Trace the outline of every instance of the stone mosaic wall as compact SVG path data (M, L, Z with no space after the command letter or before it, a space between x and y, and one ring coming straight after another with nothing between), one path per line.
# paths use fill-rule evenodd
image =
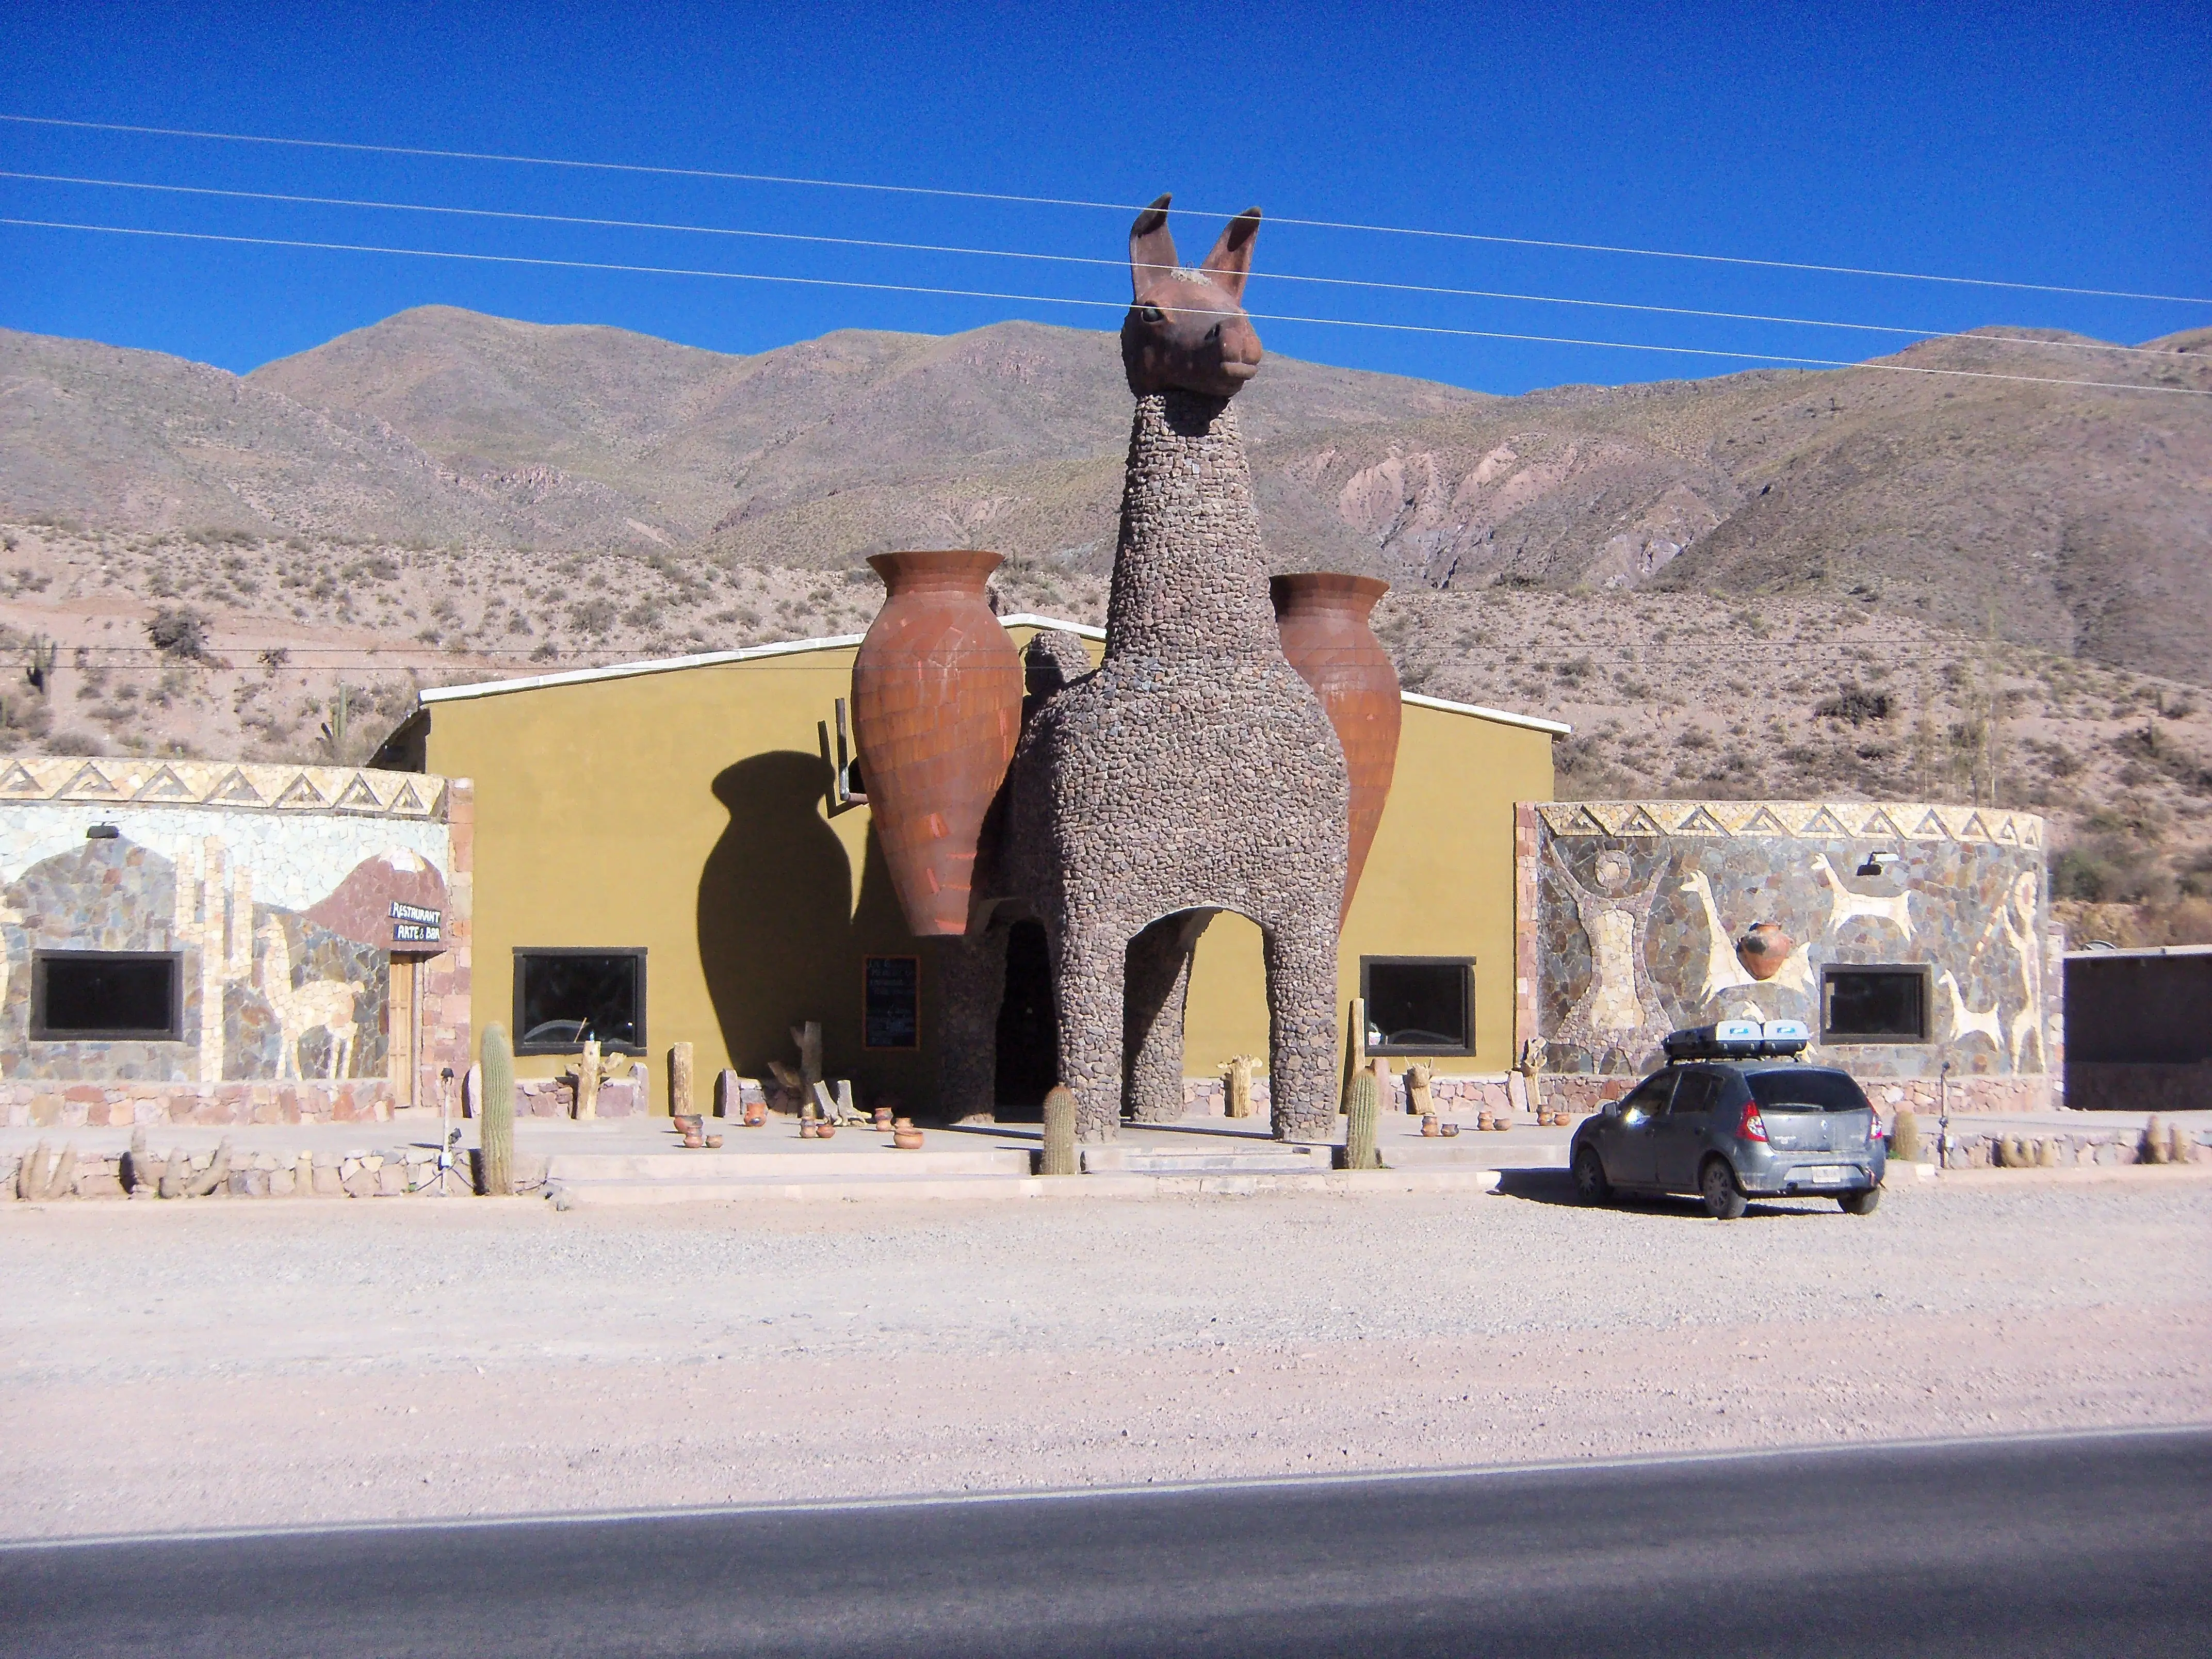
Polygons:
M1538 803L1532 810L1534 843L1522 848L1524 889L1534 891L1534 925L1522 941L1546 1069L1553 1075L1619 1078L1656 1066L1667 1031L1730 1018L1802 1018L1819 1032L1820 970L1829 963L1929 964L1934 973L1930 1042L1814 1047L1813 1056L1869 1079L1933 1079L1947 1058L1966 1095L1989 1095L1988 1104L2045 1105L2059 1059L2055 939L2049 922L2042 820L2027 814L1922 804L1830 802L1620 802ZM1758 922L1778 924L1789 941L1782 967L1762 982L1739 956L1736 943Z
M274 1097L240 1084L332 1084L324 1104L354 1116L362 1081L390 1084L389 954L396 949L440 962L457 943L448 876L455 872L445 780L357 769L37 757L0 759L0 1079L15 1115L37 1121L45 1083L112 1110L125 1099L134 1121L155 1110L198 1119L266 1118ZM181 1041L34 1041L31 1036L34 955L60 949L176 952L181 960ZM465 1062L465 984L458 1023L453 1018L455 968L451 963L426 974L424 1064L445 1063L456 1037ZM317 1115L314 1091L289 1088L280 1116ZM112 837L88 838L94 825L112 827Z

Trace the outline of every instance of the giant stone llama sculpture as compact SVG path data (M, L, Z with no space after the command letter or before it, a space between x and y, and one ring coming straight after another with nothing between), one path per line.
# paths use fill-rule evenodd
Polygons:
M1259 369L1261 346L1241 302L1260 217L1256 208L1234 219L1200 270L1181 268L1168 229L1164 194L1136 219L1129 242L1134 301L1121 329L1124 369L1136 398L1103 663L1094 672L1072 637L1042 635L1030 653L1031 708L981 852L969 936L946 953L943 1033L945 1104L954 1115L993 1111L994 1027L1003 990L1006 922L1026 914L1042 921L1048 937L1058 1019L1060 1078L1076 1095L1079 1135L1091 1142L1112 1137L1124 1105L1140 1121L1181 1115L1183 1010L1197 933L1221 908L1247 915L1262 932L1269 1009L1273 1130L1282 1139L1326 1140L1335 1122L1336 950L1347 850L1349 789L1342 746L1316 695L1285 658L1273 609L1250 476L1231 399Z

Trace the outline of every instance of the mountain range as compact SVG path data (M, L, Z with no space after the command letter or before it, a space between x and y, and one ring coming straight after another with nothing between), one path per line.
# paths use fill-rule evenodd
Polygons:
M1129 404L1113 335L1013 321L945 337L848 330L755 356L727 356L606 327L544 325L426 307L240 375L161 354L0 330L0 516L64 518L125 532L207 528L342 539L596 551L681 550L726 562L828 570L896 545L981 545L1094 576L1109 566ZM1369 570L1403 586L1454 591L1495 584L1605 593L1656 588L1849 601L2113 665L2205 683L2212 565L2212 329L2124 348L2047 331L1980 330L1854 367L1499 396L1273 356L1239 402L1272 556L1283 567Z

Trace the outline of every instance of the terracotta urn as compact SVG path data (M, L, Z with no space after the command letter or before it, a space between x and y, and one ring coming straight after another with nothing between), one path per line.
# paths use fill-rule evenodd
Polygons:
M865 793L892 883L912 933L918 936L960 936L967 931L970 887L982 823L1002 782L1019 732L1024 676L1018 653L990 608L984 584L1002 560L995 552L948 550L882 553L868 560L886 584L886 600L859 648L852 676L854 728Z
M817 1126L816 1134L817 1139L827 1139L833 1138L836 1131L836 1126L833 1123L825 1121Z
M1318 695L1344 749L1350 776L1351 802L1346 874L1341 915L1346 915L1381 820L1395 769L1402 714L1400 684L1392 659L1370 627L1370 613L1389 585L1376 579L1328 573L1296 573L1272 578L1271 592L1285 658Z
M894 1129L893 1142L895 1147L903 1150L915 1150L922 1147L924 1139L923 1131L909 1127Z
M767 1109L764 1099L744 1102L742 1120L744 1127L764 1127L767 1118Z
M1735 952L1741 964L1757 981L1768 981L1782 969L1795 945L1778 924L1764 921L1751 927L1735 945Z

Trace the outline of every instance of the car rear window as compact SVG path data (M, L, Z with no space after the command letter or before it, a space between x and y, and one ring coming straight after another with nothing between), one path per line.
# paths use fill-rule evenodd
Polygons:
M1859 1087L1849 1076L1837 1071L1809 1069L1769 1070L1748 1073L1745 1079L1753 1099L1764 1111L1845 1111L1869 1109L1869 1103Z

